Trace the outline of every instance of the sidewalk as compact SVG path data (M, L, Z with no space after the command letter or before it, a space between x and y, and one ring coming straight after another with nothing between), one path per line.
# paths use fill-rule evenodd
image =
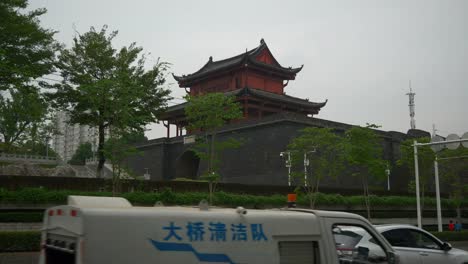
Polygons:
M15 252L13 253L0 253L0 264L38 264L39 252Z
M0 253L0 264L37 264L38 262L39 252L17 252L13 253ZM468 241L456 241L454 242L448 242L455 248L461 249L467 251L468 251Z

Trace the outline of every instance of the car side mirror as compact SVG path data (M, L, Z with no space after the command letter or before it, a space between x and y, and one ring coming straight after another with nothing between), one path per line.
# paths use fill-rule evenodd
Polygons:
M388 252L387 257L388 255L388 263L391 264L396 264L400 263L399 259L400 261L399 255L394 252Z
M442 246L442 248L444 251L448 251L452 249L452 247L450 243L444 242Z

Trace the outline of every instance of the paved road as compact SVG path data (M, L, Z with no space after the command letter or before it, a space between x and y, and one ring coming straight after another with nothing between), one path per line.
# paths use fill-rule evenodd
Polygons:
M452 246L452 247L462 249L466 251L468 251L468 241L459 241L455 242L450 242Z
M37 264L38 262L38 252L22 252L20 253L4 253L0 254L0 264ZM451 243L453 247L461 249L468 251L468 241L459 241L457 242L453 242Z

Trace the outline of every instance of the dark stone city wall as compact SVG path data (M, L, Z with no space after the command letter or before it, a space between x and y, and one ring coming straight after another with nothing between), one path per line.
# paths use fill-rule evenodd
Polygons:
M281 114L270 116L260 120L252 120L227 126L220 131L217 137L221 140L231 137L239 139L244 143L237 149L226 150L221 154L222 162L220 172L223 183L236 183L254 185L287 185L287 170L284 161L278 153L285 151L291 140L299 135L300 130L306 127L325 127L332 128L339 134L343 134L345 130L351 128L351 125L315 118L309 118L292 114ZM207 165L202 162L199 163L188 154L190 145L183 145L183 137L169 138L163 138L149 141L137 147L143 154L129 159L129 165L137 175L141 175L145 172L144 168L148 168L152 180L169 180L177 177L190 178L196 178L202 174ZM406 191L409 182L412 178L412 174L407 169L396 166L396 162L399 158L400 152L400 142L412 136L430 136L427 132L418 130L410 131L413 135L390 131L390 132L376 130L382 140L382 145L384 149L384 157L391 164L391 188ZM337 187L356 188L361 188L360 181L347 174L343 173L334 179L327 179L321 182L321 186L333 188ZM371 184L386 189L386 179ZM195 168L195 162L197 166L196 173L188 174L189 170Z

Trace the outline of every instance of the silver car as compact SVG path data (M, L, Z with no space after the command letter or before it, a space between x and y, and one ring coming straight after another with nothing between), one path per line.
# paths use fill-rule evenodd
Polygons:
M463 250L452 248L450 244L442 241L426 231L410 225L395 225L375 225L375 227L391 244L399 257L401 264L468 264L468 252Z

